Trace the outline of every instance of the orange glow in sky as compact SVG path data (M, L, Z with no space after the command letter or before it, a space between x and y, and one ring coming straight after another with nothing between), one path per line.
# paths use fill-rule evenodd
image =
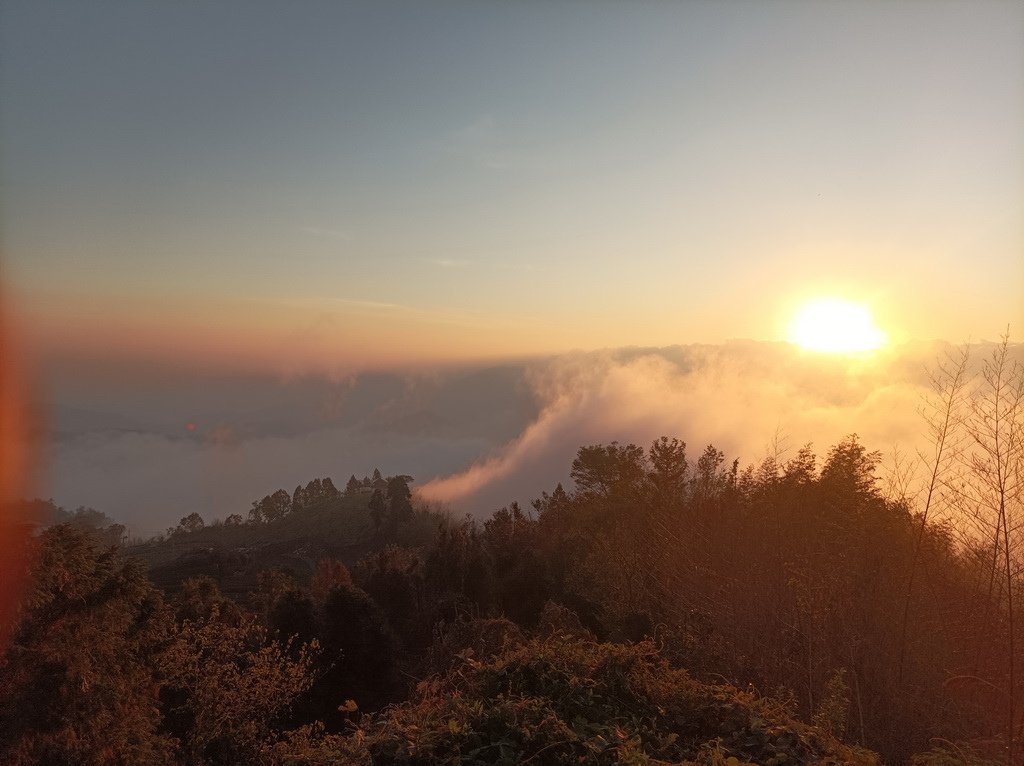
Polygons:
M542 355L577 350L786 338L790 296L848 295L871 301L892 345L911 339L991 338L1002 327L1024 325L1024 84L1023 5L994 2L923 4L819 4L753 5L670 3L635 8L597 3L584 31L574 3L481 7L467 14L457 4L397 27L386 4L365 4L365 28L352 24L348 4L314 4L282 21L277 3L246 3L252 36L238 35L235 18L218 7L148 3L116 17L84 8L74 24L54 25L48 4L15 3L2 24L0 207L4 280L26 313L26 345L43 357L94 369L114 360L205 370L341 371ZM868 316L834 306L802 320L801 347L844 352L877 346L880 332ZM288 108L268 109L263 79ZM382 39L404 55L381 57ZM183 49L199 72L181 66Z

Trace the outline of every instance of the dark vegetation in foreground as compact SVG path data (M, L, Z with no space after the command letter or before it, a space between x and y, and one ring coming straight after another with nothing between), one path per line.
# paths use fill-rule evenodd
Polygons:
M90 531L81 513L37 534L34 578L0 668L0 763L385 764L740 764L853 763L974 764L1019 762L1020 641L1014 643L1019 495L997 480L1021 465L1021 441L986 440L985 423L1003 428L1008 411L974 403L963 420L976 445L995 445L991 465L972 451L966 474L948 466L963 366L938 387L947 404L936 408L936 450L927 497L916 506L901 491L883 491L877 478L879 457L850 436L820 459L807 447L786 461L773 457L744 470L710 446L694 461L679 440L661 439L648 448L616 444L582 447L571 469L574 488L545 493L526 510L512 504L480 523L413 506L407 476L354 480L341 492L324 479L256 501L249 516L209 526L190 516L160 539L126 549L108 544L117 530ZM941 494L977 524L972 533L935 521L933 497Z
M996 755L1000 703L994 684L949 683L951 672L991 679L1001 672L996 647L1004 618L978 600L982 558L953 544L946 528L926 523L880 493L874 477L877 459L852 438L832 448L820 469L809 449L782 465L770 460L744 472L711 447L692 463L680 441L661 439L649 449L617 444L582 448L572 468L575 491L544 494L528 512L513 504L479 524L412 508L403 476L388 493L329 492L267 520L179 530L130 551L157 563L165 593L147 580L142 559L126 555L80 525L65 523L41 532L34 583L0 672L0 761L15 764L40 763L873 763L875 750L890 762L955 763L971 757L967 741ZM899 646L909 564L919 534L927 585L912 592L908 644ZM232 584L234 599L223 595L217 579ZM326 553L360 555L343 564Z

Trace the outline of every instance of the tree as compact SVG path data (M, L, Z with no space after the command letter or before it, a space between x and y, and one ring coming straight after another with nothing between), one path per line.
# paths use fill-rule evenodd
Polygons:
M346 484L344 495L348 496L353 496L357 494L361 485L361 484L353 474Z
M310 584L310 588L313 598L321 604L334 588L344 585L352 585L352 577L347 567L341 562L333 558L324 558L317 562L316 569Z
M291 512L296 503L293 499L284 489L279 489L272 494L265 496L260 501L253 501L249 514L250 522L254 524L267 523L279 520ZM301 493L301 489L297 487L296 494L300 506L303 501L303 497Z
M413 509L411 501L411 493L408 484L413 478L403 475L389 478L387 484L387 500L392 524L396 525L401 522L407 521L413 514Z
M264 509L262 501L252 501L248 515L249 523L258 525L265 522Z
M329 710L337 706L338 700L354 699L361 709L374 709L393 700L397 690L394 674L397 642L384 614L368 594L353 585L340 585L328 593L319 611L319 634L325 662L331 663L313 691L321 697ZM325 717L325 723L333 722Z
M225 520L225 526L238 526L242 525L244 520L241 515L236 513L228 515Z
M263 516L266 521L271 522L276 521L283 518L291 512L293 508L293 503L292 499L285 490L279 489L271 495L264 497L260 504Z
M291 573L279 567L261 570L257 576L256 589L249 595L249 606L258 614L267 618L279 598L285 593L299 588L298 584Z
M323 484L321 478L316 478L307 483L303 491L303 502L307 506L317 503L322 500L324 495L323 490Z
M96 531L97 537L105 544L111 546L120 546L125 543L127 535L127 526L115 523Z
M329 500L334 500L342 496L341 494L335 486L329 476L322 479L322 498Z
M870 452L860 443L856 434L852 434L838 444L831 448L821 471L820 482L825 488L834 488L847 497L864 497L874 495L877 491L877 478L876 471L881 461L881 455L878 451Z
M608 445L599 445L580 448L571 468L570 475L580 492L608 495L612 493L624 494L637 487L644 477L644 450L633 444L621 446L616 441Z
M194 512L182 518L179 522L178 529L184 533L190 533L195 532L205 527L205 522L198 513Z
M494 602L493 577L488 554L476 522L470 518L458 523L444 517L439 525L434 544L426 558L424 566L424 578L426 585L455 609L467 608L479 614L486 614Z
M648 452L648 460L651 466L650 475L651 480L658 493L663 497L677 502L681 500L685 490L687 473L689 466L686 455L686 443L680 440L662 437L654 442Z
M162 642L170 627L169 615L137 560L123 558L111 549L99 545L90 532L62 524L40 534L32 588L24 602L12 643L0 661L0 762L14 766L43 763L170 763L171 742L159 732L160 715L153 693L153 674Z
M903 681L908 625L916 575L930 515L934 507L942 502L942 484L960 453L965 387L967 383L970 349L967 345L958 356L947 356L930 379L932 394L926 401L923 413L932 447L931 454L920 453L919 457L929 476L908 576L900 632L900 650L898 666L899 682ZM907 503L908 498L899 498Z
M164 680L163 698L167 700L169 729L179 738L185 761L191 763L231 764L260 762L262 752L274 738L275 726L297 697L309 688L313 680L311 671L318 649L315 643L292 652L290 644L270 641L266 631L251 615L243 617L237 624L227 624L214 613L209 620L184 622L167 651L161 657L161 670Z
M384 498L379 489L375 489L372 494L368 506L370 511L370 515L375 528L379 532L384 524L386 513L386 507Z
M972 533L988 541L989 555L988 575L983 598L984 608L982 620L988 633L1005 641L1004 688L1006 757L1008 765L1014 762L1017 742L1024 733L1024 722L1017 722L1017 702L1021 692L1018 681L1018 597L1022 584L1020 559L1024 551L1024 366L1011 357L1008 332L983 363L977 385L969 401L964 423L970 446L963 451L964 472L954 486L962 516L972 526Z
M538 521L523 511L517 502L497 511L484 524L483 538L488 551L493 573L495 599L501 613L520 624L531 625L535 622L549 596L549 585L544 563L538 555L540 526Z
M215 580L206 575L187 579L182 583L181 590L174 596L173 603L176 618L179 622L189 620L196 622L208 621L215 615L223 621L237 623L241 616L241 610L231 601L223 596Z
M50 524L68 523L84 529L101 530L114 524L113 520L105 514L93 508L85 506L78 506L73 512L69 512L62 508L54 505L52 499L48 503L52 510L50 514Z
M286 642L290 640L307 644L315 640L317 631L316 618L316 606L310 595L303 590L295 588L287 590L279 596L271 609L268 619L268 626L279 641Z
M354 573L358 585L369 594L385 613L391 626L397 631L406 646L424 647L430 644L433 625L432 615L421 603L420 595L423 583L421 559L415 551L390 544L363 558L357 563Z

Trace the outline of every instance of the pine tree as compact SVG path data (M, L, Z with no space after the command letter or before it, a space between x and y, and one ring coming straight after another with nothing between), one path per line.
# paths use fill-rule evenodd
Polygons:
M360 483L353 474L348 481L345 488L345 496L351 496L356 495L361 485Z

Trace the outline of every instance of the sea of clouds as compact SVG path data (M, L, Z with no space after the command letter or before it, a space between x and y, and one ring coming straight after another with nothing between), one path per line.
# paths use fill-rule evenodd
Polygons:
M614 441L646 444L663 435L684 439L695 456L711 443L746 466L781 447L785 455L810 442L820 454L848 434L856 432L868 447L890 455L895 447L910 456L928 440L919 410L938 359L955 350L943 343L918 343L867 356L832 356L809 353L782 343L735 342L727 344L605 350L506 363L356 374L341 378L325 376L216 376L181 373L165 377L77 375L67 369L49 374L49 427L41 493L68 507L90 505L127 524L135 536L161 531L195 510L208 520L248 511L250 502L280 487L290 490L316 476L330 476L341 487L350 474L408 473L420 497L449 505L454 512L484 515L514 500L526 502L567 479L572 460L579 446ZM983 358L991 349L977 348L974 357Z

